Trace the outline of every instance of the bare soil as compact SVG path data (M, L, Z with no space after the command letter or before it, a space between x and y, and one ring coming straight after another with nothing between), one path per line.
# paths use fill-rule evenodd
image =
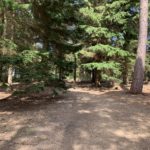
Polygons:
M1 91L0 98L1 96L0 105L0 150L150 150L150 86L145 86L145 95L131 95L125 92L120 88L108 90L99 90L95 89L78 87L70 89L64 96L56 99L51 99L48 97L35 98L23 97L10 97L12 95ZM7 97L9 99L3 99Z

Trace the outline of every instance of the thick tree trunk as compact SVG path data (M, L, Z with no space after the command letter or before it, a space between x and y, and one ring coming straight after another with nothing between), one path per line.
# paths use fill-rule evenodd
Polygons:
M132 92L130 93L137 94L141 94L143 89L143 83L144 77L145 65L146 49L147 42L148 26L148 0L140 0L140 20L139 37L138 46L136 62L135 64L134 71L133 80L130 91Z
M91 78L92 83L96 84L94 85L97 86L99 85L99 77L98 70L97 69L93 69L92 72L92 80Z
M96 84L94 85L98 87L100 84L101 78L102 80L101 75L101 71L97 70L98 69L93 69L92 72L92 80L91 78L92 83Z

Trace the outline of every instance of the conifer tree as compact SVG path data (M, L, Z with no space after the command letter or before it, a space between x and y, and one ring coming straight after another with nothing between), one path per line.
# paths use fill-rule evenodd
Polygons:
M37 37L42 40L43 45L43 49L44 49L53 53L53 61L56 66L59 75L59 79L62 79L63 77L62 75L65 69L65 65L67 67L69 62L65 61L65 54L71 53L76 51L78 49L78 45L76 45L77 41L76 36L76 19L74 16L79 4L74 1L64 0L66 1L49 1L43 0L45 1L33 1L32 9L34 17L36 21L36 23L33 28L33 29L37 34L38 32Z
M129 44L136 36L134 31L131 33L129 26L131 27L133 22L132 18L136 17L136 12L132 12L131 9L133 4L128 0L116 0L114 1L108 1L94 2L88 1L87 5L80 9L81 17L81 26L83 30L84 28L86 38L84 38L85 43L85 47L83 49L80 53L80 57L85 59L81 59L84 61L82 65L85 69L92 71L94 76L93 79L94 82L98 82L95 80L101 80L102 78L109 79L121 78L122 71L123 61L126 60L130 61L130 59L133 54L125 45ZM127 38L130 41L126 41Z
M134 74L133 81L131 87L131 93L136 94L141 94L143 89L144 76L145 68L146 49L147 45L148 28L148 0L140 0L140 19L139 23L140 21L139 30L139 36L138 45L137 56L134 70Z

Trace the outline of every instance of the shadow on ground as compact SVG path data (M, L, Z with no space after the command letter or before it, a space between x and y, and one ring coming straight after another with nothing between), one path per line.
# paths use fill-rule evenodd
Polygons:
M77 88L75 89L70 89L66 95L63 98L52 101L48 98L33 99L26 97L18 99L10 98L6 101L0 101L0 149L3 150L150 150L150 99L149 95L145 96L141 95L140 96L130 95L120 91L97 91L84 88Z

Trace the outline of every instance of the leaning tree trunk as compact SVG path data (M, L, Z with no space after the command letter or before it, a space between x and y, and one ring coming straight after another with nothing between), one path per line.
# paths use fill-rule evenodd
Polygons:
M145 69L145 65L146 49L147 42L148 28L148 0L140 0L140 21L139 36L138 45L137 56L135 65L134 70L133 80L130 91L132 92L130 93L137 94L141 94L143 89L144 73Z

